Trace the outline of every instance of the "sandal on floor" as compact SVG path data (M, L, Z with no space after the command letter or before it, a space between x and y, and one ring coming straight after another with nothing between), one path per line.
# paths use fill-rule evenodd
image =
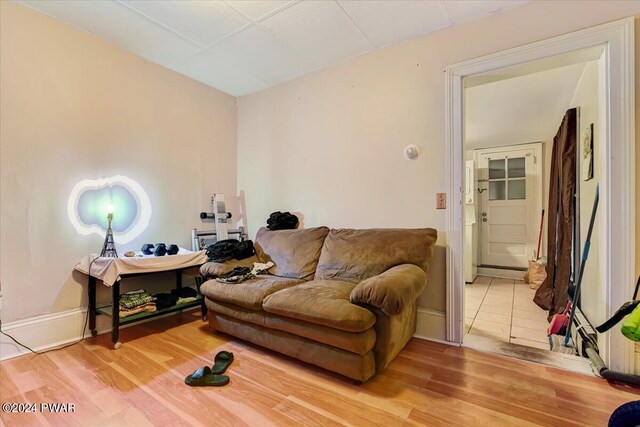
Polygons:
M234 360L234 356L233 353L226 351L221 351L214 357L214 364L211 371L214 374L223 374Z
M224 375L217 375L212 373L211 368L204 366L206 367L200 368L190 375L185 378L185 383L190 386L223 386L229 383L229 377Z

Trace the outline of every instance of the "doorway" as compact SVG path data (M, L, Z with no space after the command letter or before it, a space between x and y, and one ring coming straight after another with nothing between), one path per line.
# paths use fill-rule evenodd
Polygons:
M633 93L633 19L626 19L473 60L447 68L447 122L451 180L449 189L453 203L448 218L448 236L449 274L447 298L447 340L461 344L464 331L464 229L466 208L463 203L464 145L465 128L463 107L465 78L486 76L493 71L512 67L511 72L534 62L550 63L568 59L574 64L576 52L596 47L604 49L605 91L604 107L608 120L603 133L608 137L597 158L601 167L600 188L602 210L600 235L604 237L599 244L604 313L607 317L632 294L635 274L635 215L634 188L635 166L634 127L634 100L626 94ZM607 333L602 338L601 355L611 369L632 372L633 346L617 333Z
M475 150L477 168L475 173L478 178L478 199L479 225L478 241L480 267L519 270L527 269L528 261L536 250L537 227L538 217L542 207L541 143Z

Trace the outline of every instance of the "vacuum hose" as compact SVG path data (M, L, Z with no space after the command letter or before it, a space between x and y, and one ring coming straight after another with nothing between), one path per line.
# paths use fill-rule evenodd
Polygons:
M586 343L586 347L585 350L587 355L593 364L596 370L602 378L613 381L617 381L640 386L640 376L610 370L590 343Z

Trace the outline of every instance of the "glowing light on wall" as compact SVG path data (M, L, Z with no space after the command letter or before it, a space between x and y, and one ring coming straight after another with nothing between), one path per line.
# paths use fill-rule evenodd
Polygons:
M105 236L107 225L107 215L110 210L113 214L112 228L115 242L123 244L131 241L140 235L148 226L152 212L149 197L142 187L135 181L125 176L119 175L108 178L91 180L83 180L76 184L72 190L69 198L67 207L69 219L76 230L83 235L97 234L101 236Z

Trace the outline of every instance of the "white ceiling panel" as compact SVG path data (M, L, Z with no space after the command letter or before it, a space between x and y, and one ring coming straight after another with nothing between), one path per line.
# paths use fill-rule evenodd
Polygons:
M173 64L179 63L198 49L193 43L177 36L169 30L160 26L137 14L121 4L111 1L31 1L20 2L67 23L103 38L127 50L147 59L169 67Z
M338 3L377 48L428 33L450 25L450 22L442 2L417 0L409 1L390 1L342 0Z
M238 29L251 22L223 1L207 0L127 0L122 2L139 12L153 19L202 45L208 45L229 33Z
M288 4L296 2L298 0L226 0L226 3L249 19L253 20L257 20L268 14L269 14L282 7Z
M452 23L455 23L471 19L475 19L482 16L498 12L502 10L517 6L525 3L525 1L519 0L491 0L487 1L467 0L448 0L444 3Z
M370 51L373 47L334 1L304 1L296 4L258 23L258 25L270 32L278 39L289 45L299 54L311 60L316 66L320 67L339 62L344 59Z
M249 72L214 53L206 50L192 56L186 60L178 67L173 69L194 79L228 93L238 96L256 91L266 87L267 83Z
M311 62L297 55L287 46L259 27L254 26L233 35L209 49L227 59L260 77L270 85L286 79L303 74L316 68Z
M462 20L472 19L525 3L525 1L439 0L249 0L17 0L17 2L102 38L140 56L236 96L247 94L402 40L429 33Z

